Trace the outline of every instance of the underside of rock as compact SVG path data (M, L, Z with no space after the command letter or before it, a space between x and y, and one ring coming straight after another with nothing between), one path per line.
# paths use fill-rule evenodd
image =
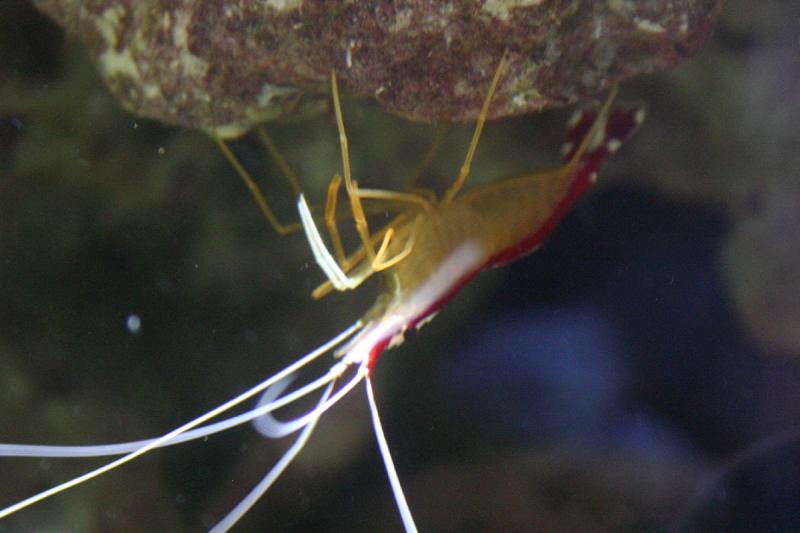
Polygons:
M234 136L259 123L296 108L303 96L326 94L331 69L335 69L347 92L377 98L389 111L417 121L463 121L476 119L492 75L504 50L508 49L508 64L490 112L490 118L521 114L588 98L631 76L666 69L693 55L706 39L720 11L723 0L606 0L548 0L382 1L265 0L257 2L227 2L220 0L34 0L34 4L86 43L109 87L126 107L137 114L170 123Z

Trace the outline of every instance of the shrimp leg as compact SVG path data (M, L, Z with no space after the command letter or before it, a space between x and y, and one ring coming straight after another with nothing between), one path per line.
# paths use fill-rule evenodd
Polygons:
M489 107L503 70L508 52L507 48L503 54L496 70L482 107L480 114L478 118L475 130L468 149L467 154L455 181L446 192L442 200L442 205L449 205L461 189L470 172L475 153L488 113Z
M289 182L295 195L299 195L302 191L302 187L300 186L299 179L268 134L265 127L261 126L257 129L258 136L267 149L269 155L282 172Z
M345 187L350 200L351 210L359 236L370 263L373 267L372 271L380 270L397 263L397 258L386 259L377 252L386 251L393 232L386 232L381 246L376 250L370 236L369 228L361 199L370 197L403 202L409 202L422 205L428 210L432 209L430 202L422 196L406 193L398 193L391 191L365 190L364 195L359 188L357 181L352 178L349 154L349 143L344 124L339 92L335 70L331 70L331 85L340 144ZM358 285L373 272L368 272L363 278L354 279L348 284L340 285L346 288L353 288ZM322 265L321 259L326 262L330 252L316 257ZM336 269L328 263L328 267L322 267L326 273ZM307 227L305 220L303 226Z
M331 82L332 92L341 152L344 180L347 193L350 200L352 214L355 221L356 229L359 235L370 262L374 260L376 252L369 236L369 229L360 199L356 193L358 187L357 183L352 179L349 154L349 144L344 125L338 86L336 78L335 70L331 70Z
M393 228L405 228L408 217L410 219L410 212L406 212L399 215L387 225L373 235L373 240L377 242L378 239L382 239L385 233ZM366 253L363 247L361 247L346 258L344 272L348 272L360 264L366 258ZM329 279L316 288L312 293L312 298L316 300L320 299L328 294L335 289L331 280ZM404 250L397 254L401 259L408 254ZM413 245L413 240L406 242L406 246ZM363 268L369 269L370 264L364 264ZM415 224L414 228L418 228L418 224Z
M277 233L284 236L299 230L302 225L296 223L285 225L280 222L270 207L260 189L253 178L236 157L221 137L213 137L221 151L245 183L270 225L274 228ZM296 182L289 178L294 188Z
M344 270L348 270L350 265L346 257L341 239L336 222L336 210L338 193L342 179L341 175L335 174L330 183L328 188L325 212L325 222L332 241L337 260Z

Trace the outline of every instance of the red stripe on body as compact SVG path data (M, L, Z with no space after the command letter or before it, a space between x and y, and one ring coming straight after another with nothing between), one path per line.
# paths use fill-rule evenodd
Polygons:
M392 336L387 337L383 338L373 346L370 350L368 358L367 367L370 376L372 375L374 368L378 361L381 355L386 349L390 343Z

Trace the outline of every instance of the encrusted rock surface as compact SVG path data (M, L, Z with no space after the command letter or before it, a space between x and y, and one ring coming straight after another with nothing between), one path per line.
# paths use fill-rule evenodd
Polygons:
M376 97L388 110L412 119L427 121L458 121L476 118L489 80L504 48L509 48L509 63L491 113L495 117L513 115L569 103L594 94L627 77L669 68L695 53L706 39L721 8L722 0L628 1L563 0L381 1L265 0L257 2L227 2L219 0L33 0L34 4L80 38L90 50L110 88L130 111L169 123L209 130L231 137L294 106L299 96L309 88L323 89L333 67L349 92Z

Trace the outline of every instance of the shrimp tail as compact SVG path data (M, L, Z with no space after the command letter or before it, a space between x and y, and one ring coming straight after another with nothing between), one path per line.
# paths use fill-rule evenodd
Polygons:
M607 157L615 152L633 135L644 120L646 115L644 108L639 105L616 105L608 111L607 117L602 117L602 110L594 109L578 110L568 123L568 129L562 148L562 155L566 162L571 161L580 147L583 139L590 134L592 128L599 119L599 128L595 139L591 139L586 149L577 161L578 164L587 164L594 168L598 167Z

